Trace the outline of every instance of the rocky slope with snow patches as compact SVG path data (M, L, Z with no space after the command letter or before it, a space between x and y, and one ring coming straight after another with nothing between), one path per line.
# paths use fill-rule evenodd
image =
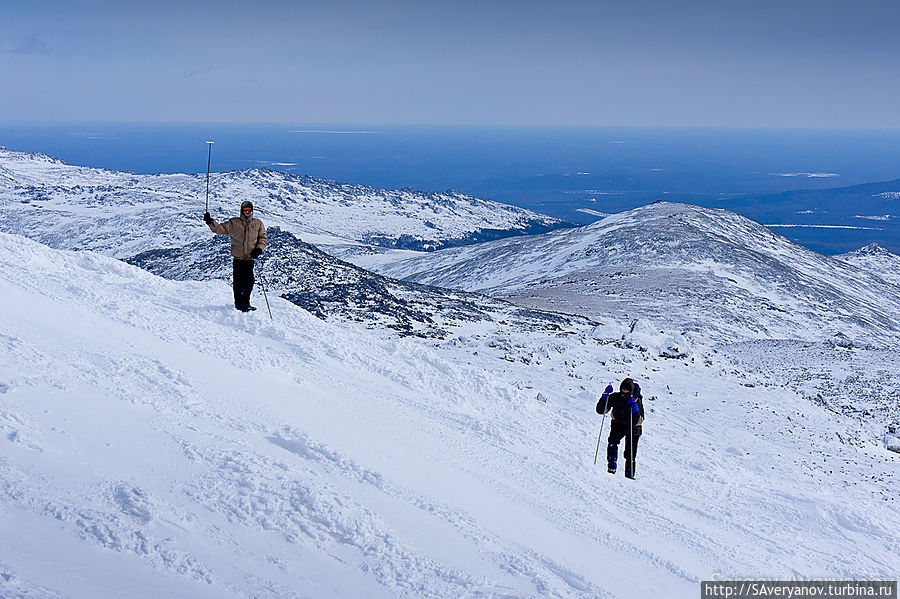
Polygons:
M886 447L900 453L900 447L891 447L900 430L900 358L894 348L878 348L831 342L818 343L787 340L767 340L735 343L720 346L716 352L720 358L726 358L742 371L764 373L768 380L836 413L851 417L861 422L877 435L883 434ZM861 440L850 431L837 431L843 442L858 444ZM797 423L789 417L786 425L792 427Z
M893 284L900 286L900 257L873 243L857 250L836 256L837 258L866 270Z
M734 213L689 205L660 202L610 217L586 227L445 250L379 267L381 273L407 280L486 293L522 304L596 317L605 314L651 321L649 326L681 331L716 342L757 338L786 338L821 340L840 335L873 343L896 343L900 336L900 287L853 264L810 251L760 225Z
M611 325L568 332L495 327L488 321L459 322L447 340L405 337L339 320L323 321L281 298L271 298L276 321L261 313L240 314L221 303L230 291L224 281L171 281L93 252L62 252L0 233L0 346L5 351L0 370L0 595L17 597L178 596L203 597L573 597L696 596L700 580L735 577L806 578L890 578L900 567L900 508L896 499L900 457L885 450L869 422L809 400L802 391L771 381L746 358L698 354L696 363L660 358L617 342L625 332ZM635 482L611 475L591 463L601 419L592 410L603 386L626 375L636 376L645 389L647 415Z
M241 200L253 200L258 216L266 222L315 241L336 245L351 254L354 246L426 250L527 233L538 233L568 225L560 220L530 211L453 192L435 193L406 190L385 190L262 169L211 174L209 210L219 220L236 214ZM56 248L92 249L123 258L152 248L181 246L200 237L206 228L201 218L205 202L206 176L178 174L140 175L76 166L39 154L13 152L0 149L0 230L23 234Z
M452 325L470 321L491 321L500 326L523 327L530 330L570 330L596 324L582 318L527 309L482 295L433 287L389 279L333 257L277 227L269 227L267 248L256 264L259 291L264 285L270 295L282 297L321 318L332 316L366 322L371 326L387 327L405 335L446 337ZM196 280L219 279L231 282L232 268L227 236L214 236L176 249L150 250L129 258L128 262L164 277L175 280Z

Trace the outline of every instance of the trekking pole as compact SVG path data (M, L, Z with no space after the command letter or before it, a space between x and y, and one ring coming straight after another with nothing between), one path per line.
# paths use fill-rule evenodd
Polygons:
M598 436L598 440L597 445L595 452L594 465L596 465L597 460L599 452L600 443L601 443L603 427L607 410L609 395L606 393L603 394L606 395L606 399L604 403L604 412L602 416L600 432Z
M269 303L267 297L266 288L265 283L260 270L258 274L260 279L261 287L263 291L264 297L270 317L270 319L274 320Z
M210 138L207 142L209 150L208 151L208 163L206 185L206 197L205 212L209 211L208 207L209 185L210 172L211 156L211 145L215 143Z
M633 410L630 410L629 425L629 435L630 439L629 443L630 453L631 461L630 459L631 467L631 478L634 479L635 477L635 468L634 451L633 420Z

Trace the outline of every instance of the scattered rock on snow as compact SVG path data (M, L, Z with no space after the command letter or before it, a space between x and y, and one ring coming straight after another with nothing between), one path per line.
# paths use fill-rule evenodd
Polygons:
M900 453L900 436L888 433L885 436L885 445L888 450L895 452Z

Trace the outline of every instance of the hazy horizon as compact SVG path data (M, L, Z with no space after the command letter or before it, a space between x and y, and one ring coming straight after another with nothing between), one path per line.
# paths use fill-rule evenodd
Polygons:
M0 143L15 151L35 151L64 159L67 163L135 173L202 173L207 169L208 137L213 137L212 172L222 172L261 167L341 182L391 189L409 188L438 192L450 189L543 212L578 223L592 222L605 215L664 199L727 209L742 197L762 197L744 211L771 224L815 225L822 228L796 228L779 231L819 251L848 251L874 241L899 251L895 200L885 201L848 191L838 200L829 199L827 192L799 203L792 197L774 212L759 212L769 194L799 190L825 190L900 179L900 130L802 130L620 127L390 126L223 124L56 125L0 126ZM891 184L872 192L897 192L900 187Z
M456 128L537 129L612 129L653 130L660 129L685 130L754 131L798 131L883 132L888 133L900 131L900 125L887 127L843 126L775 126L739 125L678 125L582 124L476 123L406 122L323 121L319 122L307 121L285 121L275 120L241 121L143 120L64 119L54 120L24 119L20 120L0 119L0 126L16 127L43 126L87 125L134 126L241 126L241 125L338 127L346 129L364 127ZM324 130L302 131L305 133L364 134L376 131Z

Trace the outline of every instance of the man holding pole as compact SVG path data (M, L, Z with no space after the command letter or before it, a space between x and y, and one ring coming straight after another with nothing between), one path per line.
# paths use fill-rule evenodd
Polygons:
M626 378L620 383L619 392L610 394L599 401L596 407L597 414L605 414L611 411L611 419L607 450L608 472L615 474L617 467L618 444L625 436L625 457L626 461L625 470L626 478L635 479L635 459L637 451L637 444L642 431L642 424L644 417L644 412L640 387L630 378Z
M221 223L216 222L210 215L208 211L204 213L204 220L214 234L230 234L231 244L231 254L233 258L233 287L235 308L243 312L247 312L257 309L250 305L250 297L255 280L253 271L254 261L262 254L267 242L267 233L262 221L253 217L253 204L249 201L244 201L241 205L241 215Z

